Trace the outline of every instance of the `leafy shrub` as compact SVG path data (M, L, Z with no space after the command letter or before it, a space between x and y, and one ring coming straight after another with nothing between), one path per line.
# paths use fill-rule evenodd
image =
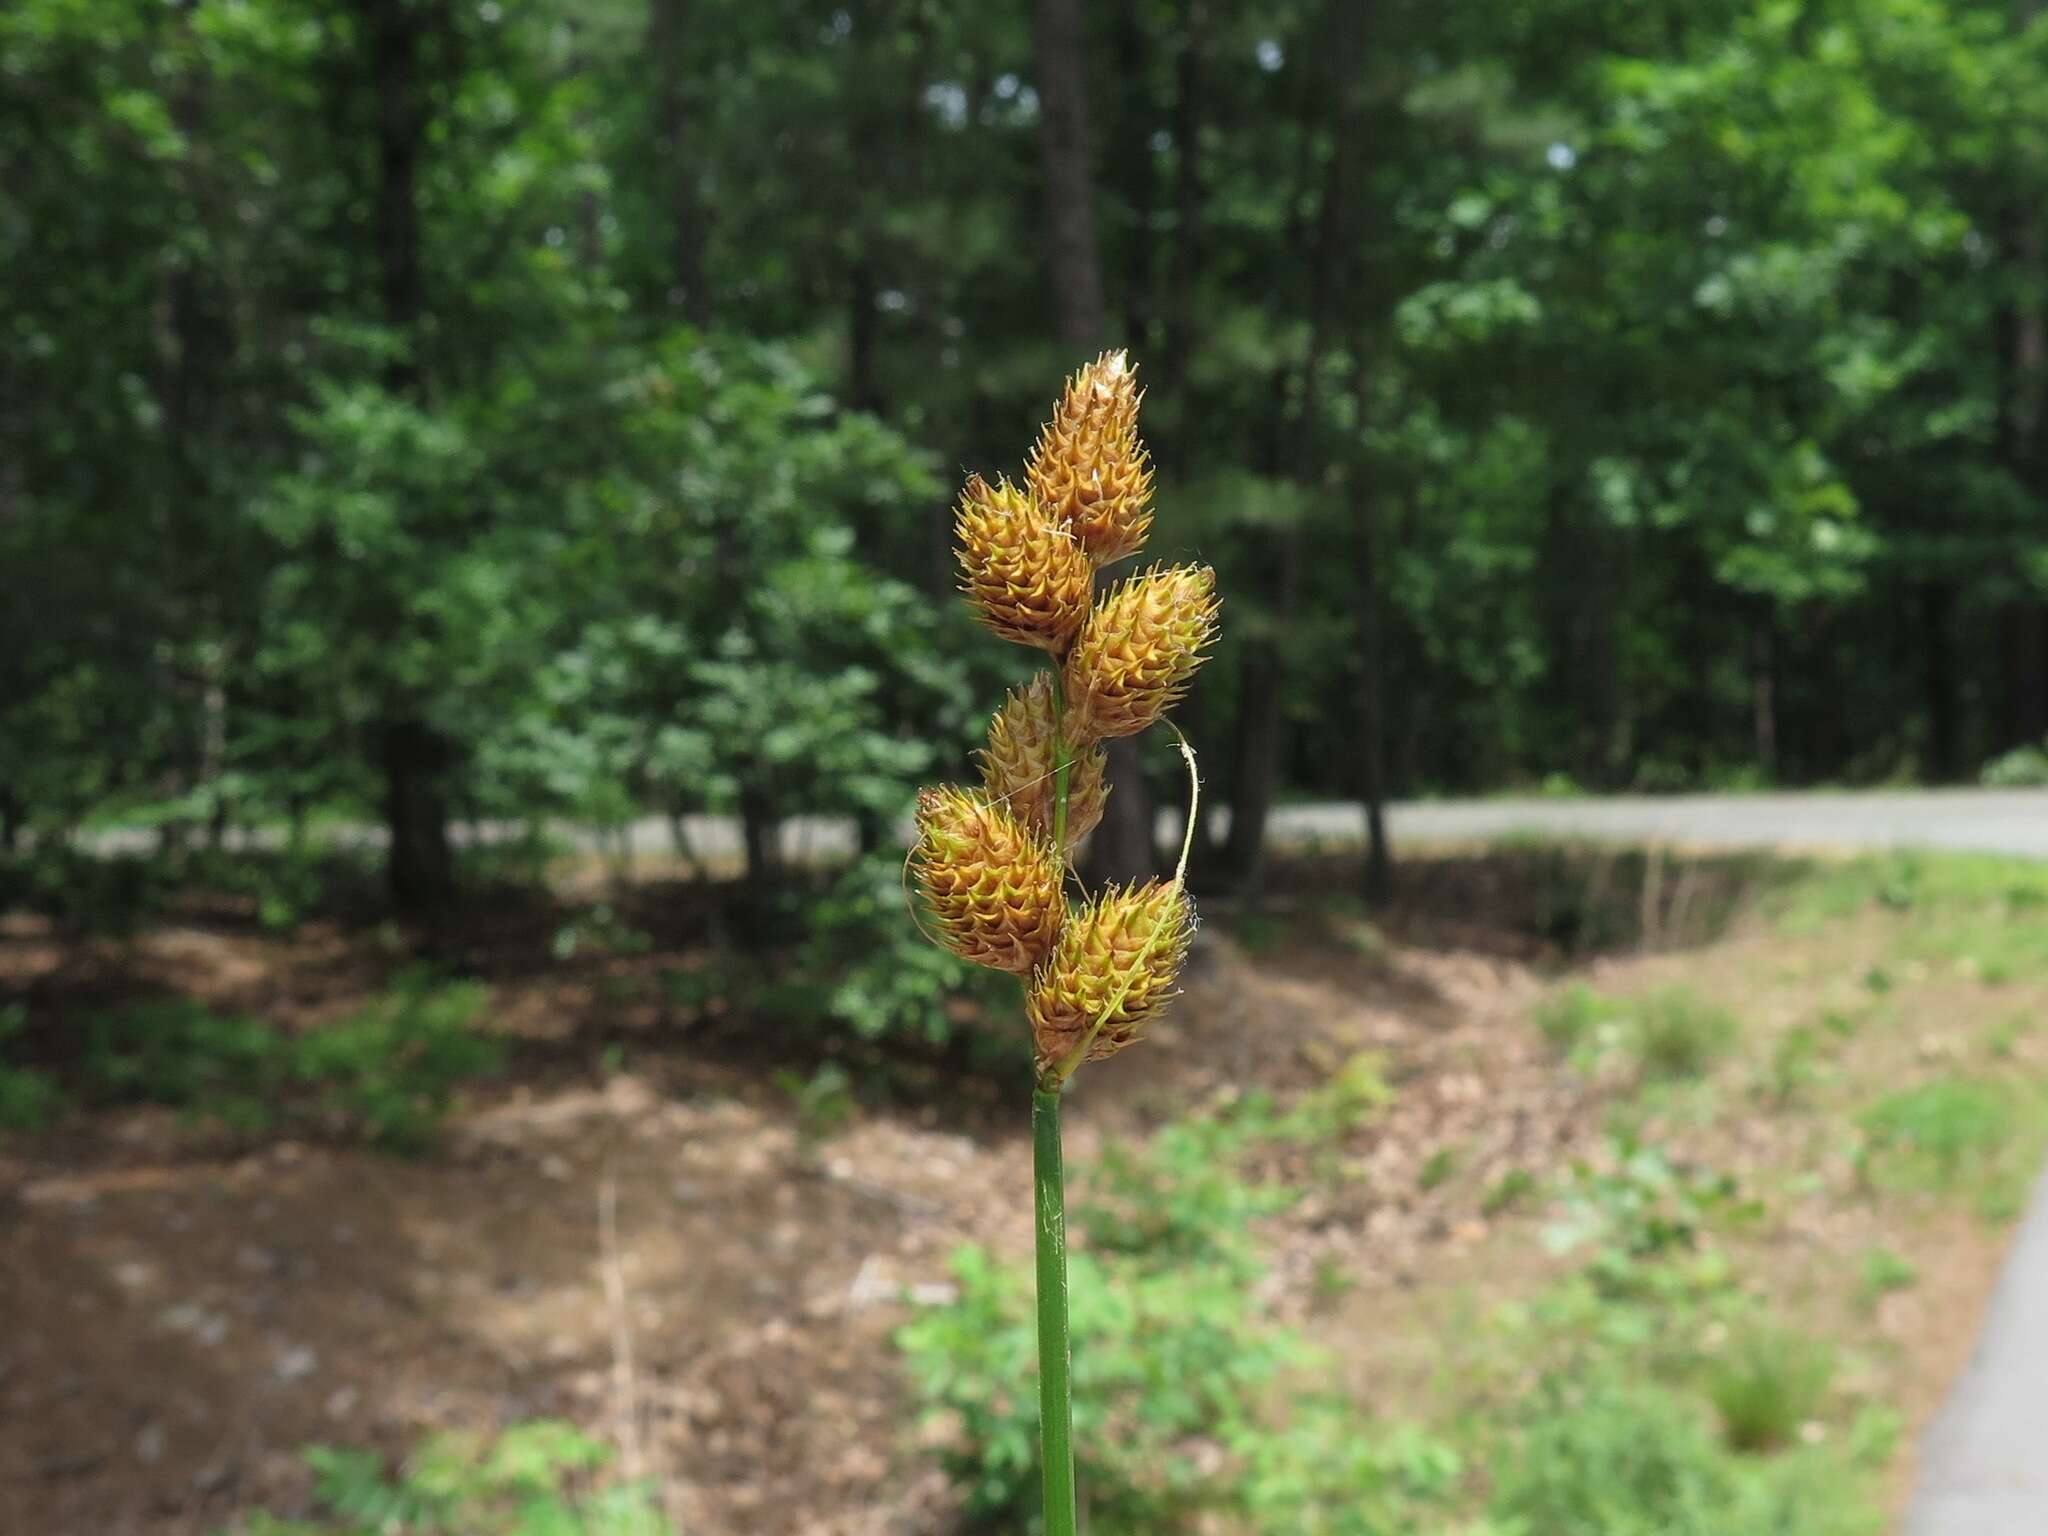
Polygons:
M496 1043L471 1032L488 996L481 983L435 984L421 972L401 979L391 992L340 1023L297 1038L288 1050L293 1077L311 1091L316 1112L324 1119L359 1128L374 1142L396 1149L416 1149L431 1136L460 1081L495 1070L501 1055Z
M1071 1256L1077 1456L1095 1527L1124 1536L1168 1536L1209 1515L1233 1517L1273 1536L1389 1536L1415 1528L1415 1511L1447 1497L1461 1469L1458 1458L1438 1441L1414 1431L1383 1438L1367 1431L1355 1406L1301 1387L1312 1357L1296 1337L1258 1316L1250 1282L1259 1274L1245 1237L1253 1219L1291 1197L1285 1190L1246 1184L1237 1166L1257 1143L1299 1133L1301 1122L1249 1097L1224 1115L1170 1125L1139 1150L1110 1150L1073 1215L1091 1250ZM1035 1332L1030 1277L971 1247L955 1257L959 1299L924 1313L898 1334L925 1410L950 1429L942 1456L974 1519L1008 1530L1034 1529L1039 1507Z
M98 1014L86 1021L81 1069L86 1093L109 1101L162 1103L245 1135L268 1131L281 1116L316 1126L356 1131L378 1144L400 1150L418 1148L434 1130L457 1083L495 1067L498 1047L470 1030L486 996L478 983L437 985L422 972L402 976L389 993L340 1022L300 1036L288 1036L258 1018L216 1013L185 998L139 1004Z
M62 1106L65 1094L48 1072L0 1061L0 1131L32 1132L43 1128ZM0 1009L0 1047L4 1047L8 1039L20 1033L25 1023L26 1011L20 1004Z
M627 1485L598 1486L595 1474L610 1461L610 1448L564 1423L540 1421L511 1428L490 1440L467 1434L443 1434L428 1440L395 1478L379 1456L367 1451L318 1447L306 1453L315 1474L314 1498L322 1513L312 1521L288 1521L252 1514L230 1528L229 1536L573 1536L672 1536L650 1491Z
M809 900L802 915L805 938L791 968L765 988L760 1003L774 1013L807 1021L830 1018L868 1039L904 1039L944 1043L962 1023L1006 995L1014 1008L1014 988L1004 976L971 965L923 939L905 919L901 858L878 854L856 861L821 895ZM1020 1055L1025 1041L1019 1030L1015 1039Z
M1818 1417L1834 1374L1834 1354L1822 1341L1785 1329L1751 1326L1738 1332L1726 1350L1710 1362L1705 1373L1706 1393L1719 1415L1728 1446L1739 1451L1764 1451L1790 1444L1804 1424Z
M1703 1170L1681 1170L1659 1149L1624 1141L1616 1144L1611 1170L1576 1163L1562 1194L1563 1216L1546 1231L1546 1242L1558 1253L1589 1245L1595 1250L1587 1268L1588 1277L1605 1290L1616 1295L1638 1292L1644 1279L1642 1264L1696 1251L1714 1221L1736 1221L1752 1213L1755 1207L1742 1201L1733 1178Z
M2037 745L2017 747L1986 763L1980 771L1979 782L1987 788L2031 788L2048 787L2048 741Z

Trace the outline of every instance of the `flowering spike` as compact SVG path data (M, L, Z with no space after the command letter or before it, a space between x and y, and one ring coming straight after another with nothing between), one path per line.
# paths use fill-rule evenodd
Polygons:
M984 784L993 802L1006 806L1021 824L1050 838L1054 821L1055 777L1055 718L1052 674L1041 672L1025 688L1012 692L990 724L987 747L979 756ZM1077 752L1068 771L1067 845L1073 847L1101 821L1108 792L1105 755L1098 747Z
M1035 977L1026 1003L1040 1075L1060 1070L1085 1043L1087 1060L1100 1060L1131 1044L1174 992L1174 983L1193 933L1193 910L1179 882L1157 882L1106 891L1067 918L1050 957Z
M966 790L950 787L920 791L916 816L918 836L912 855L913 869L945 946L972 963L1022 975L1030 973L1051 949L1064 916L1063 862L1053 854L1049 839L1026 829L1009 812Z
M964 486L956 517L957 557L963 576L962 587L988 628L1005 639L1063 654L1086 617L1092 593L1092 567L1086 552L1066 528L1049 518L1025 492L1001 479L993 486L976 474Z
M1071 529L1097 566L1113 563L1142 549L1152 518L1153 470L1135 428L1141 396L1125 351L1106 352L1071 376L1027 461L1026 480L1032 494L1047 513Z
M1181 696L1215 634L1217 606L1213 570L1207 567L1155 569L1121 584L1093 610L1067 658L1063 675L1067 710L1063 726L1069 741L1086 742L1135 734L1152 725Z

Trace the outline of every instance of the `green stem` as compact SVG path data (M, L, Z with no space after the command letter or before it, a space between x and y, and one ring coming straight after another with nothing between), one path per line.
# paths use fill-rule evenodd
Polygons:
M1065 1198L1060 1129L1060 1091L1040 1086L1033 1093L1036 1261L1044 1518L1044 1536L1077 1536L1076 1487L1073 1455L1070 1372L1071 1356L1065 1232Z

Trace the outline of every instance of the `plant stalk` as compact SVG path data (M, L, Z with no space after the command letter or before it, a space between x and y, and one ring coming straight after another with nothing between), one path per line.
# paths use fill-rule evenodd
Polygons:
M1072 1444L1070 1311L1065 1229L1065 1192L1059 1106L1065 1079L1055 1072L1036 1083L1032 1101L1037 1320L1040 1385L1043 1527L1045 1536L1077 1536L1076 1480ZM1062 674L1057 666L1052 673L1054 781L1053 844L1064 871L1072 754L1064 738L1065 701Z
M1065 1193L1061 1144L1059 1087L1040 1086L1034 1090L1032 1119L1034 1144L1036 1267L1044 1519L1044 1536L1077 1536L1076 1485L1072 1443L1069 1304L1065 1230Z

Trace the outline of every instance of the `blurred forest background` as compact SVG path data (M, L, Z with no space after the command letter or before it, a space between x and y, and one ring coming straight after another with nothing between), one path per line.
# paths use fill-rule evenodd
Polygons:
M457 885L449 828L461 819L741 817L751 881L773 883L784 815L850 814L879 847L916 777L959 767L1006 661L950 596L949 499L965 469L1008 469L1066 371L1104 344L1134 349L1161 479L1158 555L1213 561L1230 619L1188 723L1232 824L1203 855L1208 886L1255 883L1268 807L1288 794L1350 800L1538 785L1649 789L2027 775L2048 724L2048 219L2048 36L2033 0L1535 0L1471 10L1392 0L1000 5L783 1L19 0L0 14L0 348L0 838L46 849L110 821L158 828L170 862L229 827L385 823L395 903L431 909ZM1148 859L1139 771L1128 758L1098 860L1113 871Z
M1131 349L1160 480L1151 555L1215 565L1224 638L1178 717L1203 758L1202 943L1156 1044L1093 1073L1075 1130L1077 1337L1091 1514L1102 1530L1360 1535L1465 1530L1873 1536L1906 1487L1899 1447L1952 1381L2048 1134L2048 872L2020 860L1897 853L1844 863L1540 845L1388 849L1377 810L1390 799L2048 780L2048 0L169 0L0 0L0 1471L0 1528L113 1536L460 1531L570 1529L553 1495L617 1452L604 1530L745 1536L1027 1530L1037 1504L1025 1271L1031 1220L1015 990L924 942L906 912L899 827L917 784L959 778L1022 654L978 631L953 588L952 501L968 472L1014 473L1066 374L1106 347ZM1089 880L1142 874L1187 789L1171 740L1119 744ZM2040 823L2038 794L1973 796L1977 848ZM1912 842L1959 795L1851 825L1849 843ZM1369 847L1303 846L1299 825L1358 827Z

